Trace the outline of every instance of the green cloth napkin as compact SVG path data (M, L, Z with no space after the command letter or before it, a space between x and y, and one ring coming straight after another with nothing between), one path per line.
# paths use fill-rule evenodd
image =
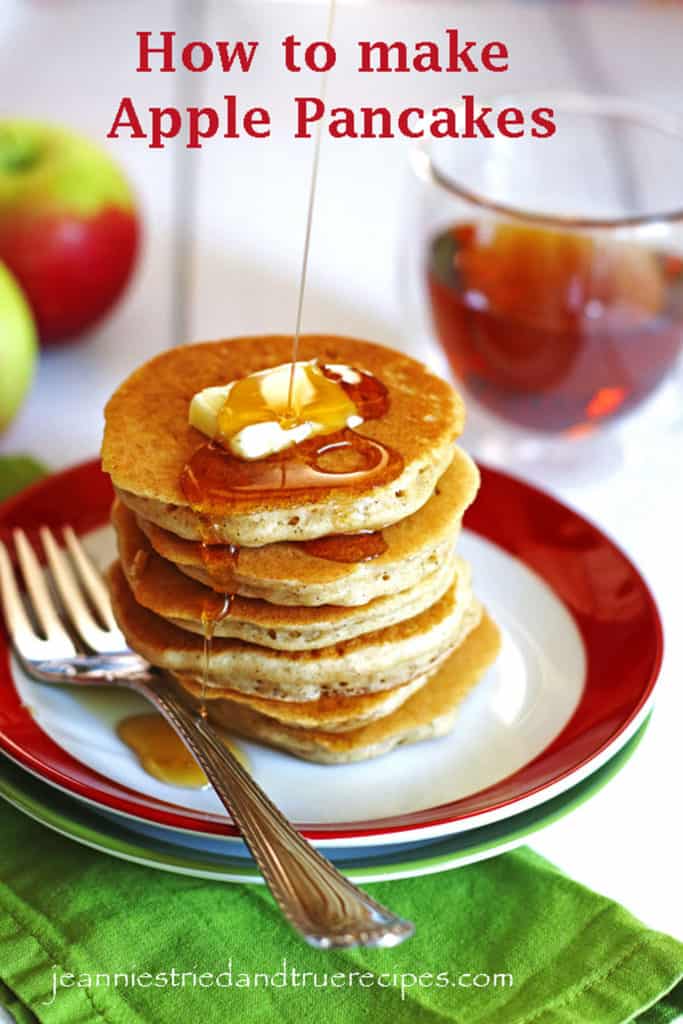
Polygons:
M365 1020L427 1024L617 1024L638 1019L639 1024L668 1024L683 1015L683 946L667 935L647 929L623 908L577 884L527 848L453 871L366 887L380 901L417 923L416 935L397 949L320 952L307 947L285 924L264 887L223 884L163 872L115 859L67 840L0 802L0 1001L21 1024L165 1024L169 1022L278 1022L345 1024ZM0 479L7 482L10 467L15 490L40 474L18 460L0 461ZM57 985L54 978L66 975L69 986Z
M208 882L123 862L68 841L7 806L0 806L0 979L0 998L21 1024L164 1024L168 1022L278 1021L304 1024L322 1019L331 1024L366 1020L433 1024L440 1021L479 1024L609 1024L634 1020L647 1024L673 1021L683 1009L683 988L673 988L683 975L683 947L669 936L649 930L618 905L578 885L532 851L524 849L454 871L368 886L373 896L416 922L416 936L394 950L313 951L284 924L265 887ZM53 1002L54 972L74 975L83 987L58 987ZM95 974L127 975L126 982L92 984ZM485 980L512 974L512 985ZM143 976L143 988L131 983L131 973Z

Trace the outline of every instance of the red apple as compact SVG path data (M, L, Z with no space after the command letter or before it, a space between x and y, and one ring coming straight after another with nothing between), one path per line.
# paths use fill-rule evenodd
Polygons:
M106 153L87 140L59 127L25 120L0 120L0 259L6 263L20 283L32 309L43 345L72 341L108 311L122 293L131 274L139 244L139 221L131 189L122 172Z

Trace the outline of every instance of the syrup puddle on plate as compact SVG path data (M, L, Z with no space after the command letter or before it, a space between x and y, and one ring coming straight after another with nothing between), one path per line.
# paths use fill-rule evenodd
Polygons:
M160 714L153 712L129 716L119 723L116 730L119 737L137 756L143 769L150 775L162 782L179 787L199 789L209 785L206 776L175 731ZM245 768L249 769L248 758L242 750L217 730L220 740Z

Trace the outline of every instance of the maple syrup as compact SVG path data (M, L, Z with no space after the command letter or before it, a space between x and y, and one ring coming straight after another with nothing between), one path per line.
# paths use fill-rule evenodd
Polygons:
M301 547L308 553L316 557L344 563L355 563L367 561L377 558L387 550L387 545L381 532L369 531L362 531L358 533L345 535L341 534L324 536L313 540L301 542Z
M216 538L216 529L209 519L203 518L200 521L202 533L207 539L201 542L200 550L204 565L211 565L213 556L210 551L220 549L222 553L220 563L223 568L222 582L223 592L213 591L205 588L197 608L197 614L201 622L203 643L202 660L201 691L199 706L199 714L206 718L206 692L211 676L211 659L214 634L217 625L230 615L235 595L234 572L238 555L237 546L220 544L210 544L208 540Z
M164 717L155 712L128 716L117 725L117 734L124 743L137 754L141 765L148 774L167 784L188 788L201 788L209 784L206 776L180 738ZM248 768L248 760L242 751L219 733L221 741L244 766Z
M203 648L201 690L199 708L199 713L204 719L206 716L206 692L211 676L211 660L214 634L217 624L229 615L235 595L231 593L220 594L209 591L203 599L203 607L201 613L201 620L203 632Z
M330 373L325 366L319 366L315 361L294 362L250 375L234 381L217 416L217 437L223 442L228 441L246 427L275 420L285 429L291 429L306 420L324 424L328 433L346 426L348 418L357 414L358 410L339 373ZM354 371L354 375L360 379L361 375Z
M212 581L224 591L227 592L235 589L235 576L239 558L239 546L232 544L225 544L221 542L211 544L204 540L200 546L200 553L203 566Z
M455 373L481 403L504 418L528 427L552 431L582 430L604 419L630 410L652 391L673 368L683 343L683 260L679 257L614 240L606 241L569 232L522 226L461 223L440 234L430 243L427 278L434 326Z
M374 486L389 482L400 474L403 468L403 458L396 452L348 427L311 437L292 447L258 460L243 460L214 442L206 442L194 452L181 474L181 489L191 505L211 514L220 515L227 504L232 505L241 497L249 499L296 493L302 501L308 493L313 501L322 492L371 482ZM323 366L317 378L334 384L337 390L344 393L358 417L367 420L379 418L389 410L388 391L382 382L368 372ZM317 397L305 407L306 416L314 406L318 422L332 425L338 423L339 397L325 390L325 399L318 402ZM238 422L243 422L240 404Z
M234 504L240 497L249 499L295 494L302 500L309 494L312 498L319 493L369 482L375 485L389 482L399 475L403 467L401 455L379 443L348 429L334 434L313 438L298 445L293 449L254 462L238 459L213 442L204 443L193 454L183 471L181 482L182 489L189 502L215 514L221 514L227 503ZM324 459L341 462L346 458L353 462L352 468L335 470L325 465Z

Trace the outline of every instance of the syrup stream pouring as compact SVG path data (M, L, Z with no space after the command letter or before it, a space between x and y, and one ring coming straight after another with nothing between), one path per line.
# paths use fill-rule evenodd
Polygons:
M321 122L317 121L313 160L310 183L306 227L302 260L295 330L292 352L292 365L290 373L289 387L287 404L288 414L291 418L294 411L292 406L294 390L294 378L299 346L299 339L301 331L303 307L307 277L309 255L320 157L322 132ZM327 43L331 43L336 11L336 0L330 0L326 38ZM326 97L327 83L329 71L324 71L322 80L319 99L324 103Z

